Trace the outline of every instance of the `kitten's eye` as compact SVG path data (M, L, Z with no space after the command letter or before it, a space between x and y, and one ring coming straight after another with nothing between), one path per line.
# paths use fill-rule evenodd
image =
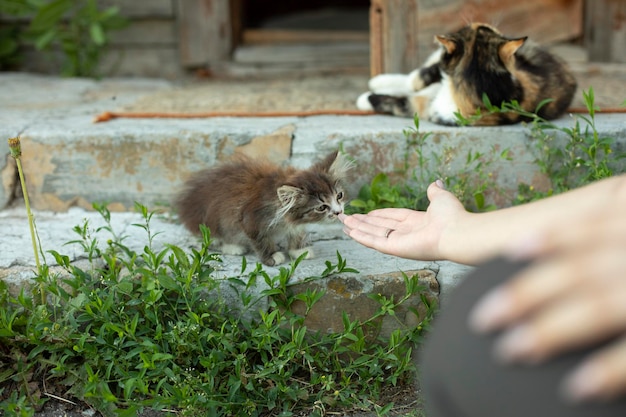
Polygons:
M318 206L314 209L318 212L323 212L328 210L329 208L329 206L325 204Z
M336 197L338 201L342 200L344 196L344 193L343 192L339 192Z

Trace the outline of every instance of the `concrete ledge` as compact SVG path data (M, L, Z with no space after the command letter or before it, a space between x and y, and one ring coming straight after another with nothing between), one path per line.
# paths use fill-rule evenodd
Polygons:
M23 130L23 162L33 206L41 210L65 211L74 206L89 208L92 201L109 201L113 210L129 210L137 200L147 205L168 204L181 184L191 172L209 166L238 152L270 158L277 162L306 167L325 153L341 147L358 163L348 190L352 196L379 171L391 173L417 165L415 145L406 140L403 130L413 125L411 120L387 116L323 116L303 118L122 119L96 124L91 119L100 112L115 109L158 89L171 89L173 85L157 80L108 80L100 82L78 79L66 79L18 74L1 74L0 85L3 95L0 105L0 136L8 138ZM509 148L512 160L496 159L489 169L497 185L506 190L516 191L518 183L524 182L540 188L544 182L534 161L531 140L525 127L519 125L484 128L439 126L423 122L420 130L432 133L422 149L432 169L437 169L445 175L453 175L463 169L468 152L480 152L486 156ZM626 125L623 114L598 115L597 125L601 135L615 137L621 150L626 150ZM15 193L15 169L10 158L0 156L0 206L4 206ZM7 143L4 139L0 143L0 155L8 154ZM574 122L565 116L557 124L570 127ZM434 153L443 157L438 168L431 157Z
M292 280L294 291L304 291L308 288L325 290L326 294L309 315L307 321L309 328L325 331L338 330L342 324L342 311L347 312L352 319L367 319L374 312L378 304L369 298L369 294L380 294L397 299L404 295L404 282L402 274L417 275L428 299L445 304L445 296L471 267L449 262L423 262L402 259L380 253L362 246L343 235L341 224L312 226L310 230L316 255L315 259L303 260L298 267ZM96 231L106 223L98 213L77 208L62 213L34 212L38 233L43 251L55 250L68 257L79 268L89 271L92 267L78 244L65 244L80 237L71 229L88 221L93 238L97 239L99 247L104 250L111 235L105 230ZM0 277L15 295L21 288L31 286L36 268L25 211L21 206L0 212L0 229L4 232L0 243ZM151 222L155 251L162 249L167 242L185 249L198 246L198 239L175 222L155 215ZM146 231L132 224L144 222L139 213L111 213L111 225L116 234L125 237L124 244L140 254L147 243ZM217 279L225 279L221 291L231 306L241 302L226 280L231 277L245 277L252 271L257 260L254 255L248 255L248 269L242 274L242 260L240 256L222 255L222 262L215 264ZM419 297L415 297L404 307L396 312L399 322L382 323L382 333L387 334L400 325L411 326L422 318L416 317L407 307L414 307L421 316L425 311ZM337 251L346 260L348 266L359 270L359 274L343 272L326 278L310 280L311 277L319 277L326 268L325 261L337 262ZM53 273L64 273L47 252L45 258ZM268 286L259 278L253 292L259 294ZM262 300L253 307L252 315L267 307L266 300ZM279 267L263 267L270 276L279 275Z
M62 250L78 263L83 255L74 247L62 247L65 242L76 238L70 230L85 218L97 224L100 215L87 210L93 201L108 202L120 231L129 233L127 244L142 248L145 242L130 225L138 220L137 214L129 213L136 200L151 208L160 205L167 206L183 181L192 172L219 162L238 152L270 158L276 162L306 167L325 154L340 147L357 162L347 191L354 198L361 186L379 172L395 173L417 164L416 147L402 132L413 124L411 120L385 116L322 116L314 117L178 119L121 119L99 124L91 123L94 115L122 107L147 94L174 88L172 84L159 80L112 79L101 82L19 74L0 74L0 136L6 138L22 133L23 164L44 250ZM334 291L334 304L346 300L345 309L360 294L373 290L395 292L400 271L418 273L435 298L437 292L431 278L438 280L442 305L446 303L446 294L468 272L468 267L448 262L418 262L399 259L364 248L343 236L340 225L313 229L317 259L302 262L297 272L295 280L321 274L326 260L336 260L336 250L361 274L340 276L340 282L328 280L316 283ZM438 126L423 122L420 131L432 133L421 149L430 168L437 169L444 175L452 176L463 170L468 151L488 154L508 149L512 160L495 159L488 169L496 185L513 193L521 181L540 188L545 181L534 161L532 142L526 127L519 125L484 128ZM0 278L18 287L30 281L34 264L26 219L21 207L0 211ZM19 193L14 162L9 153L7 142L4 138L0 143L0 207L4 207ZM596 121L601 135L615 138L617 152L626 152L626 126L624 115L599 114ZM155 220L164 233L159 237L182 247L190 247L198 242L180 226L163 220ZM241 258L224 256L221 273L226 277L240 275ZM573 121L567 116L556 122L559 126L573 126ZM349 297L342 297L341 288L356 289ZM433 161L432 154L440 155L441 161Z

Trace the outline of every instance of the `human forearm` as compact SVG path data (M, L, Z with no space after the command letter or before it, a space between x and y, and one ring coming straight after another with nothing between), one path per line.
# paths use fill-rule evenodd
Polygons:
M544 234L558 229L575 227L581 222L592 222L599 208L609 205L621 204L626 209L626 174L604 180L552 197L527 204L491 212L478 214L466 213L447 226L441 236L440 253L443 258L463 263L475 264L507 251L514 245L532 244L532 240L539 238Z

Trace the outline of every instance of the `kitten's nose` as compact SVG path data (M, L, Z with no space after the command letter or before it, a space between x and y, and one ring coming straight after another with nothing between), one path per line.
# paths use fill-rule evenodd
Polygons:
M341 210L333 210L332 213L333 215L337 216L343 213L343 211Z

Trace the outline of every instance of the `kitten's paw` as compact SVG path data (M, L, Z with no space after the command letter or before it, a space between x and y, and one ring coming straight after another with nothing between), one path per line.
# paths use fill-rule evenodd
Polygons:
M235 244L222 244L220 248L221 252L226 255L243 255L247 253L247 248L243 246Z
M369 102L369 98L371 94L372 93L368 92L362 94L357 98L356 105L359 110L368 111L374 111L374 109L370 101Z
M413 84L413 80L409 75L401 74L382 74L371 78L368 84L370 91L375 92L373 93L395 96L405 95L414 91Z
M289 250L289 254L292 259L296 259L306 252L307 254L304 259L313 259L315 256L312 246L308 246L303 248L297 249L293 249Z
M283 263L287 260L285 254L282 252L278 251L272 254L270 259L274 262L271 266L276 265L282 264Z

